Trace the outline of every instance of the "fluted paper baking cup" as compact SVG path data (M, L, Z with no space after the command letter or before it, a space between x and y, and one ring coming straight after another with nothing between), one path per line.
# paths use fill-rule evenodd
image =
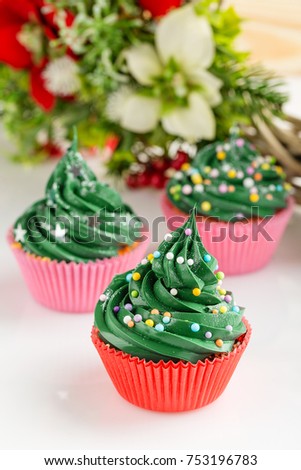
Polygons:
M171 412L188 411L204 407L218 398L224 391L249 341L251 334L251 328L247 320L243 319L247 329L246 333L237 344L230 353L216 357L212 360L200 361L194 364L182 361L175 363L171 361L167 362L161 361L157 363L140 359L118 350L106 344L100 339L96 327L92 328L92 340L117 391L126 400L139 407L154 411Z
M269 262L276 250L280 242L286 227L292 214L294 206L294 200L291 196L288 200L287 207L279 211L266 222L262 219L258 221L250 219L249 221L239 222L229 222L215 221L204 217L197 220L197 225L199 233L206 248L218 261L220 270L229 275L240 274L258 270L262 268ZM164 193L161 202L162 209L166 219L167 224L170 230L175 230L175 227L181 226L188 216L172 205ZM263 226L264 232L260 230L260 221ZM268 234L265 236L264 230Z
M89 312L93 311L100 295L110 283L115 275L134 268L140 262L144 255L149 243L149 234L144 232L145 240L138 242L136 246L130 250L116 257L84 263L80 263L50 260L46 258L40 258L25 252L19 243L15 243L11 229L8 235L8 240L22 273L28 288L35 300L41 304L51 309L64 312L76 313Z

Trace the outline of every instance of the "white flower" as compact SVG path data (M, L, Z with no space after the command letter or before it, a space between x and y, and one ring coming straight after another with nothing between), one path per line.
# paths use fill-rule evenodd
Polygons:
M139 85L153 88L158 77L164 77L163 72L172 63L176 65L176 69L171 78L170 83L176 98L186 98L187 106L171 103L167 111L164 105L164 95L157 98L144 96L132 90L118 108L118 112L113 119L126 129L139 133L149 132L155 128L160 120L166 132L183 138L191 142L195 142L202 139L212 140L215 136L215 118L211 107L218 105L221 100L220 89L222 82L207 70L212 64L215 53L214 41L210 25L205 17L197 15L192 5L188 5L182 8L175 9L161 20L156 28L155 39L156 47L146 43L142 43L132 47L125 53L128 69ZM109 98L109 108L114 98Z
M56 96L68 96L72 95L79 90L80 86L80 82L78 74L78 65L70 56L64 56L59 58L55 59L48 63L43 72L43 77L45 81L45 86L47 90L51 93Z

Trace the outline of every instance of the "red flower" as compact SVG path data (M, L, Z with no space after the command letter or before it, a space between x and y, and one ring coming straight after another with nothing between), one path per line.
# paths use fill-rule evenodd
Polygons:
M57 37L58 28L55 19L55 8L49 4L48 5L42 0L0 0L0 43L2 46L0 49L0 61L3 62L16 69L28 69L30 74L30 93L37 104L47 111L51 110L55 104L55 97L46 90L42 73L48 61L46 56L38 63L34 60L33 54L22 44L18 38L19 34L26 23L39 25L47 39L53 39ZM68 26L72 25L73 19L73 15L67 11L67 17L66 21Z
M139 0L140 5L145 9L151 12L154 17L158 17L166 15L171 8L177 8L181 6L183 2L183 0L163 0L159 1L155 0Z

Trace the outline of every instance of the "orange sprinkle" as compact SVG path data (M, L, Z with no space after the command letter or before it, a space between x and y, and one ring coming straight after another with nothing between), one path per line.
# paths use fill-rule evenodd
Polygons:
M223 340L221 339L217 339L215 342L216 346L221 347L223 346Z
M11 245L12 248L15 249L21 249L22 247L21 243L17 242L13 242Z
M151 311L151 315L152 314L158 315L160 313L158 309L152 309Z
M235 186L233 185L229 185L228 188L229 193L230 192L234 192L235 190Z
M261 181L262 179L262 174L260 173L255 173L254 176L254 180L257 181Z
M167 311L163 313L163 316L167 317L171 317L171 313Z
M129 328L135 327L134 326L135 324L132 320L128 322L127 325Z
M212 312L214 314L218 314L218 310L217 309L213 309Z

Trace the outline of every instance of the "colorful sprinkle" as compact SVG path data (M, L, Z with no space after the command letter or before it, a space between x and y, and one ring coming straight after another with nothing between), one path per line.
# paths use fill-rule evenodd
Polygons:
M230 193L235 192L235 186L233 185L229 185L228 188L228 190Z
M154 321L151 319L147 319L145 322L146 325L150 327L153 327L154 325Z
M209 166L205 166L204 171L206 174L210 173L211 169L211 167Z
M212 206L211 207L211 203L207 201L204 201L201 205L201 209L206 212L210 211Z
M148 262L149 261L145 258L144 257L141 261L141 265L146 265Z
M127 315L123 318L123 322L126 324L127 324L133 319L128 315Z
M158 315L160 313L158 309L152 309L151 312L151 314Z
M205 185L210 185L211 184L211 180L209 179L205 179L204 182Z
M208 330L205 334L205 337L208 339L212 338L212 333L209 331Z
M155 330L159 332L163 332L164 330L164 326L162 324L158 324L155 326Z
M135 272L134 274L133 272L132 279L135 281L139 281L141 277L140 273L139 272Z
M219 289L220 296L221 295L226 295L226 293L227 293L225 289Z
M153 254L155 259L156 259L160 258L161 254L159 251L155 251Z
M188 265L190 266L194 265L194 260L192 259L188 259L187 262Z
M225 302L230 303L232 301L232 297L228 294L224 297Z
M216 346L220 347L220 349L223 345L223 340L221 339L217 339L215 342Z
M136 314L133 318L136 323L137 323L141 322L143 318L142 319L142 315L138 314Z
M170 233L166 233L168 234L165 234L164 239L167 243L168 242L172 240L172 235Z
M133 290L131 293L131 295L133 298L137 298L139 296L139 292L137 290Z
M183 264L185 260L184 259L184 258L180 256L180 257L177 258L177 263L179 264Z
M118 313L120 311L120 307L119 306L115 306L113 309L114 314L115 313Z
M134 326L135 324L132 320L128 322L127 325L129 328L135 327Z
M240 308L237 306L233 306L232 308L232 312L233 311L237 313L241 312L240 311Z
M200 325L196 323L193 323L190 328L192 328L190 329L194 332L198 332L200 329Z
M166 255L166 258L169 260L173 260L174 258L174 254L172 252L168 252Z
M248 177L243 180L243 186L248 189L249 189L254 186L255 183L253 179Z
M129 303L125 304L124 308L129 311L132 311L133 307L133 305Z
M203 258L206 263L207 261L207 263L211 261L212 257L208 254L205 254Z
M271 194L267 194L266 197L266 199L271 201L272 199L273 201L273 195Z
M237 173L236 174L236 170L232 169L228 171L228 177L232 179L235 178Z
M227 325L225 329L229 332L232 332L233 331L233 327L231 325Z
M170 321L170 317L166 316L165 315L162 319L162 322L165 324L169 324L171 320Z
M217 309L213 309L212 312L212 314L218 314L218 310Z
M201 184L199 184L194 187L195 192L201 193L204 192L204 186Z
M254 176L255 181L261 181L262 179L262 174L260 173L255 173Z
M212 178L217 178L219 176L219 172L217 168L216 170L215 168L211 170L210 175Z
M224 160L226 157L226 153L222 151L218 151L220 152L217 152L217 159L220 160Z
M173 288L170 290L171 295L176 296L178 293L177 289Z
M184 171L188 171L190 169L191 165L188 163L184 163L183 165L182 163L181 170Z
M185 229L185 235L187 236L191 236L192 234L192 230L190 228L186 228L188 229Z
M250 167L248 167L247 170L246 169L248 175L253 175L254 173L254 168Z
M221 306L219 310L221 312L219 313L225 314L227 311L228 310L226 306Z
M258 202L260 198L258 194L254 193L252 194L250 194L249 198L252 203L254 203Z
M101 302L105 302L108 298L109 297L105 294L101 294L99 298L99 299Z
M194 288L192 291L193 295L196 296L200 296L201 294L201 290L198 288Z
M218 280L223 280L225 276L223 272L220 271L216 273L216 276Z
M201 175L199 174L193 174L191 177L191 179L194 185L196 185L201 184L203 180Z
M182 189L182 193L185 195L190 195L192 192L193 191L192 186L185 184L187 185L184 185Z
M221 194L227 193L228 189L227 185L223 183L223 184L220 185L219 188L218 187L220 193L223 193Z
M150 262L151 261L154 259L154 255L153 254L149 254L148 256L147 254L147 258Z
M167 311L163 313L163 317L171 317L171 313Z
M269 170L270 169L270 165L267 163L263 163L261 166L262 169L265 170Z

